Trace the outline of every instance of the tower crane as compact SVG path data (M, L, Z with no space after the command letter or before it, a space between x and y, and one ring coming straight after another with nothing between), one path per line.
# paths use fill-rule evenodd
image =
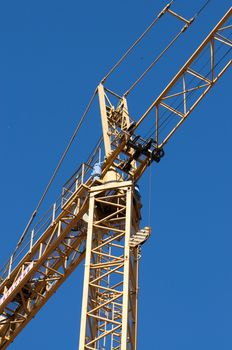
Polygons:
M187 19L174 11L171 1L159 14L150 26L102 80L96 89L82 118L80 125L87 114L94 99L98 97L102 127L102 136L88 160L81 165L64 185L60 197L31 230L32 221L36 215L35 211L14 252L1 271L0 302L0 349L5 350L73 271L85 259L79 350L110 349L135 350L137 345L138 285L138 269L141 247L150 237L151 227L141 227L141 197L138 185L139 179L153 162L159 163L163 156L165 146L199 103L229 68L232 63L231 51L232 43L230 36L232 31L231 19L232 6L161 93L137 119L131 117L126 99L129 94L175 42L189 27L195 18ZM107 86L108 79L150 30L164 16L171 16L182 24L180 31L161 52L152 63L124 94L120 95ZM202 68L202 52L207 54L209 65ZM98 157L104 148L104 160Z

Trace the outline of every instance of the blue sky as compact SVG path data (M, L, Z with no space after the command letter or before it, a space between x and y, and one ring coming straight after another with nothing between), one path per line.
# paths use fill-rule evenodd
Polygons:
M231 162L231 68L201 103L166 147L166 156L159 165L153 165L141 181L141 191L143 198L143 225L148 224L148 204L150 191L152 236L143 248L140 270L139 331L139 349L174 350L216 349L229 350L232 346L232 282L231 267L232 263L231 184L232 167ZM136 0L116 1L47 1L33 2L24 0L0 3L0 102L1 196L0 265L5 262L14 248L52 173L93 91L103 76L166 4L166 1ZM80 266L16 339L9 349L76 349L78 344L83 271ZM128 109L137 117L159 93L231 5L231 0L212 0L208 7L154 72L154 77L138 93L139 98L131 99ZM80 133L44 205L52 203L59 194L61 186L92 148L91 141L100 130L100 117L95 111ZM146 62L165 39L165 33L172 30L172 21L164 21L145 46L138 54L139 62L132 56L130 70L126 67L108 83L112 89L125 90L141 62ZM202 4L202 0L176 0L173 9L190 18ZM150 175L152 187L148 186Z

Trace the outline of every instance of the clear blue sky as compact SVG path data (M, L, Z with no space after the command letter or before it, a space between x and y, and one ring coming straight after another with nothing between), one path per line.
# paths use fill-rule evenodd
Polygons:
M13 1L0 3L0 101L1 197L0 264L4 263L12 251L45 187L72 132L92 92L102 77L165 5L166 1L161 0L91 1ZM140 271L139 328L139 350L206 350L232 350L232 277L231 270L232 262L231 247L232 243L231 132L232 128L231 107L231 68L195 111L166 148L166 156L159 165L152 166L151 213L152 237L143 248ZM9 349L15 350L38 349L76 349L78 344L83 271L80 266L16 339ZM207 9L171 52L166 60L154 73L154 78L129 107L133 114L145 110L147 99L156 97L160 91L231 5L231 0L212 0ZM95 137L95 128L88 126L87 134L83 129L48 197L48 202L52 202L60 191L60 187L82 160L81 155L90 152L87 136L91 139ZM139 52L141 62L151 57L165 36L165 31L171 30L172 22L167 22L146 45L148 53ZM202 4L203 0L176 0L173 8L190 18ZM132 72L125 70L113 80L109 87L118 89L126 87ZM143 224L147 224L148 194L148 175L140 181L144 205ZM100 117L95 112L90 123L99 129Z

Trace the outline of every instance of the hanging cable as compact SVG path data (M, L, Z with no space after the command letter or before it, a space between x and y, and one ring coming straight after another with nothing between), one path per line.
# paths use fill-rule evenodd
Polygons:
M148 188L148 226L151 227L151 207L152 191L152 175L151 166L149 167L149 171Z

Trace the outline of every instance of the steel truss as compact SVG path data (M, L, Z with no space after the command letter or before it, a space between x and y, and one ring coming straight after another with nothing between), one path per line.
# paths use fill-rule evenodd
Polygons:
M42 236L33 244L34 233L31 236L31 243L28 251L24 257L16 267L11 272L11 265L9 266L8 275L1 286L0 293L2 296L0 300L0 349L5 350L17 335L35 315L46 302L83 259L85 255L85 248L87 225L83 219L83 215L88 209L88 187L84 184L80 184L69 200L63 207L57 218L53 218L51 223Z
M232 49L231 31L232 27L230 21L232 13L232 6L228 11L198 48L163 91L160 95L150 106L138 121L136 127L140 125L145 118L152 114L155 114L156 128L154 134L157 145L161 148L165 145L175 132L187 118L199 103L228 69L232 65L232 61L231 57ZM204 60L204 56L209 59L206 63ZM165 118L161 117L165 114Z
M80 337L79 350L90 349L105 349L114 350L119 349L124 350L128 349L135 350L136 348L137 328L138 265L139 248L130 246L130 237L138 230L139 220L139 212L138 203L133 195L133 186L131 181L121 182L115 182L103 185L92 187L90 195L90 203L88 229L87 237L85 269Z
M125 95L120 96L107 88L101 83L96 91L99 99L105 150L105 158L101 168L102 172L97 180L91 175L96 159L96 151L88 164L83 163L78 171L63 189L61 198L53 205L44 218L28 235L26 240L20 244L3 269L0 281L0 349L5 350L15 338L83 259L86 253L85 274L80 341L80 350L90 349L105 350L136 350L137 326L138 263L139 247L148 237L146 230L139 230L140 206L133 186L141 177L153 160L160 161L162 148L224 73L228 70L232 63L231 19L232 7L230 9L170 83L137 122L130 119ZM149 115L156 130L145 141L134 132ZM206 52L209 63L206 70L201 71L202 58ZM162 116L167 113L169 125L162 134L166 121ZM170 6L164 11L177 15L169 10ZM86 224L88 220L88 234Z

